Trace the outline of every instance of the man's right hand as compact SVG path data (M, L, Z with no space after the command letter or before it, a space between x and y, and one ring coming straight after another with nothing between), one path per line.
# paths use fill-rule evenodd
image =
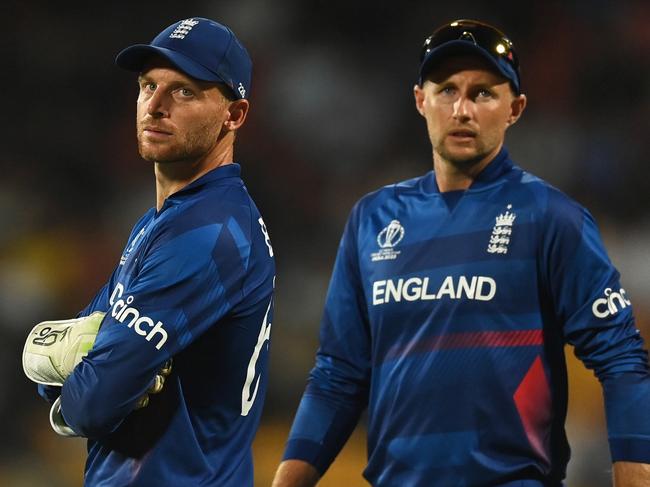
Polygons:
M167 377L171 374L173 361L171 358L165 362L162 367L158 372L155 377L152 385L147 390L144 395L139 398L135 405L135 409L140 409L146 407L149 403L149 394L157 394L161 392L164 386L165 381Z
M156 375L152 384L143 396L139 398L135 405L135 409L140 409L146 407L149 403L149 394L157 394L161 392L164 386L165 378L170 375L172 368L172 358L166 361ZM50 410L50 423L54 431L61 436L74 437L78 435L66 422L61 409L61 399L60 396L54 401Z
M279 466L274 478L272 487L312 487L316 485L320 476L315 467L305 461L299 460L284 460Z

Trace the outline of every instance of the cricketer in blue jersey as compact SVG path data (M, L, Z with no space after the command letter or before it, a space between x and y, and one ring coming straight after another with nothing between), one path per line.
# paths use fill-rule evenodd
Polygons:
M130 46L115 58L119 67L138 72L140 89L137 105L137 132L140 155L154 164L157 202L135 225L113 275L77 319L38 327L28 340L24 362L27 374L39 380L41 394L55 401L50 419L58 433L88 437L88 456L84 479L86 486L253 486L252 444L260 419L267 384L268 350L273 317L274 257L266 227L240 176L240 166L233 162L233 139L247 116L252 63L245 49L229 28L202 17L177 22L161 32L150 44ZM88 353L77 363L69 363L68 357ZM91 320L95 325L96 337L86 329ZM58 344L71 348L55 353ZM73 348L83 341L83 351Z
M316 361L298 410L274 484L278 487L314 485L331 464L366 408L368 415L368 462L363 475L374 486L474 486L561 487L570 453L564 428L567 406L567 375L563 345L572 344L578 357L600 378L604 392L610 446L617 486L650 486L650 382L647 352L634 322L631 301L605 251L595 223L588 211L547 183L519 168L503 146L506 129L518 120L527 102L521 91L517 56L505 34L484 23L462 20L440 27L424 44L415 95L416 109L425 118L433 151L433 171L421 177L385 187L362 198L352 210L340 244L326 300Z

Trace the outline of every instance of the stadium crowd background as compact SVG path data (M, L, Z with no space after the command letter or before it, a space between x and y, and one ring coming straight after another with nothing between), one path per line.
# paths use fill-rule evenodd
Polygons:
M251 116L238 137L236 159L242 163L243 175L268 224L278 263L276 314L272 332L271 376L264 417L255 445L257 485L269 485L317 346L317 331L330 270L347 213L360 196L384 184L418 175L432 169L425 124L414 109L412 95L421 42L435 26L455 18L480 18L499 26L511 36L522 60L523 88L530 100L524 118L510 132L506 143L515 160L588 206L598 220L611 257L621 272L644 336L650 340L650 186L647 145L650 92L650 3L640 1L587 0L570 2L471 1L437 2L266 1L262 0L109 3L37 2L3 2L3 102L0 195L0 416L3 430L0 445L0 484L10 486L79 486L85 455L83 441L58 438L48 426L48 410L22 372L20 357L26 332L38 321L73 317L111 273L134 221L155 202L151 166L137 157L134 126L136 84L133 76L114 67L113 58L122 47L147 40L176 20L193 16L211 17L230 25L248 48L254 61ZM568 347L571 376L569 435L574 454L570 468L569 487L609 486L609 462L600 390L592 374L576 361ZM362 425L321 485L365 485L360 475L365 453Z

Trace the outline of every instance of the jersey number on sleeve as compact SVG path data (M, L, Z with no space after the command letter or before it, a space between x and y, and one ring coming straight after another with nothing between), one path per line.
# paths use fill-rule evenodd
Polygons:
M260 376L256 378L254 390L251 393L250 389L256 374L256 365L259 358L260 352L263 346L270 338L270 334L272 323L268 323L268 319L272 303L272 298L267 308L260 330L256 344L248 364L246 379L242 391L242 401L241 416L247 416L254 403L259 386Z

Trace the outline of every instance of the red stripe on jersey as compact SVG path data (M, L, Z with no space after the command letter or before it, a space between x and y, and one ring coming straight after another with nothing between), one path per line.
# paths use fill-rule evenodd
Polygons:
M468 348L487 348L543 345L543 335L541 329L534 330L496 331L466 332L440 335L424 340L409 343L405 346L396 346L391 348L387 355L387 359L395 358L406 355L437 350Z

